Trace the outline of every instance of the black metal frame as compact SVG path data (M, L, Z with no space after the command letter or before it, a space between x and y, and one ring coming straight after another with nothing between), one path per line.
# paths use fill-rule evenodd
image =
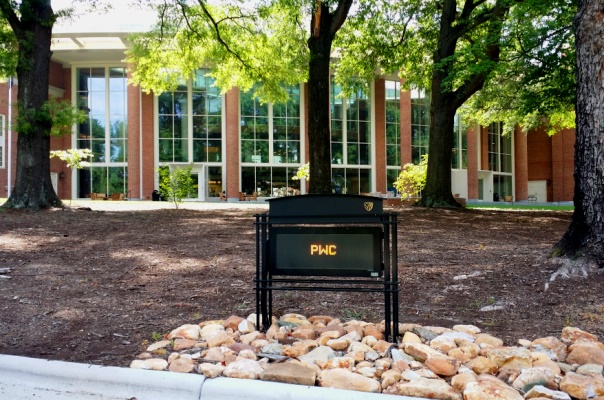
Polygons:
M272 304L273 291L326 291L349 292L384 292L385 335L387 340L394 342L399 335L398 326L398 293L399 289L397 256L397 214L382 212L382 200L366 196L328 195L307 195L305 196L296 196L296 213L289 213L282 208L275 207L275 213L271 216L271 203L267 213L255 215L256 237L256 274L255 279L257 327L261 324L264 330L269 328L273 312ZM382 230L381 247L383 267L382 278L358 278L352 279L344 275L341 279L329 279L305 276L276 278L269 266L269 233L272 227L281 226L297 226L295 225L328 226L379 226ZM373 202L380 200L375 213L357 213L343 214L341 210L334 215L329 213L329 205L327 210L313 208L313 205L327 199L327 204L338 205L341 198L345 205L347 201L359 202L367 200ZM307 197L310 207L299 207L306 202Z

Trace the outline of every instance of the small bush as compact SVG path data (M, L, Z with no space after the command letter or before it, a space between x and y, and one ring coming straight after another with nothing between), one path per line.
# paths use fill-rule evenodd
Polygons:
M406 199L414 197L419 197L426 184L428 155L423 155L419 164L415 164L409 163L404 165L397 181L394 182L394 187L396 188L402 199Z
M160 166L157 171L159 176L159 191L161 196L168 201L172 202L177 210L184 198L187 198L194 188L194 182L192 176L192 166L175 168L172 172L168 166Z

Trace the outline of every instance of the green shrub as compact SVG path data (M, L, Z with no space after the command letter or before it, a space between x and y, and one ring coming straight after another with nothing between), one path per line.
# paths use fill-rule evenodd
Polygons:
M428 156L427 155L423 155L419 164L415 164L409 163L404 165L398 177L398 180L394 182L394 187L396 188L402 199L406 199L410 198L419 197L426 184Z
M160 166L157 171L159 176L159 194L165 199L173 203L177 210L184 198L187 198L194 189L194 182L192 176L192 166L174 168L172 172L168 166Z

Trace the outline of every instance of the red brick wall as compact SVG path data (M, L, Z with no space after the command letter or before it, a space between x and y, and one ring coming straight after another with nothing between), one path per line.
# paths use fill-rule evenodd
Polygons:
M375 146L376 150L375 155L376 175L376 190L385 193L387 189L386 176L386 146L385 133L386 129L385 104L385 80L381 78L377 78L374 83L375 121Z
M528 175L527 152L527 136L520 127L516 127L514 134L514 152L515 192L515 201L527 200L528 194Z
M239 141L239 128L240 124L239 111L239 88L233 88L226 93L225 100L226 131L225 134L226 158L226 187L227 198L239 198L240 184L239 180L240 174Z
M411 150L412 146L411 123L411 95L409 91L401 92L400 105L400 111L401 157L401 166L412 162L412 154ZM401 85L405 82L401 81Z
M574 155L575 133L574 129L565 129L553 135L551 139L552 145L552 201L572 201L574 194L574 180L573 176L574 168Z
M65 76L64 73L64 69L62 64L52 61L50 62L49 85L59 88L64 89L65 87L65 81L71 83L71 75Z
M528 181L533 181L544 180L548 181L547 190L547 197L548 201L552 201L552 187L551 183L552 179L552 155L551 138L547 135L543 129L537 129L529 132L527 136L527 151Z
M142 185L142 192L139 197L142 199L150 199L152 191L154 190L155 176L155 157L154 150L155 146L154 133L154 95L151 93L142 93L142 100L141 104L142 114L142 129L143 133L142 138L142 158L143 162L142 167L142 174L143 178Z
M8 193L8 182L10 181L14 184L16 165L16 157L17 135L15 131L16 111L17 93L18 89L17 85L13 85L12 92L12 102L13 106L12 119L12 130L13 132L11 136L12 157L11 162L11 179L8 178L8 161L9 157L8 153L9 143L8 124L9 126L8 115L8 107L9 103L8 98L8 82L0 83L0 114L5 115L5 124L4 137L5 141L4 158L3 162L4 168L0 169L0 197L7 197Z

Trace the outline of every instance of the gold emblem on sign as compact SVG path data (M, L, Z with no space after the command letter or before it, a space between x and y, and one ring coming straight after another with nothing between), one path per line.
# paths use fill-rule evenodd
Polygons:
M364 202L364 206L365 210L369 212L370 211L372 210L374 205L373 202Z

